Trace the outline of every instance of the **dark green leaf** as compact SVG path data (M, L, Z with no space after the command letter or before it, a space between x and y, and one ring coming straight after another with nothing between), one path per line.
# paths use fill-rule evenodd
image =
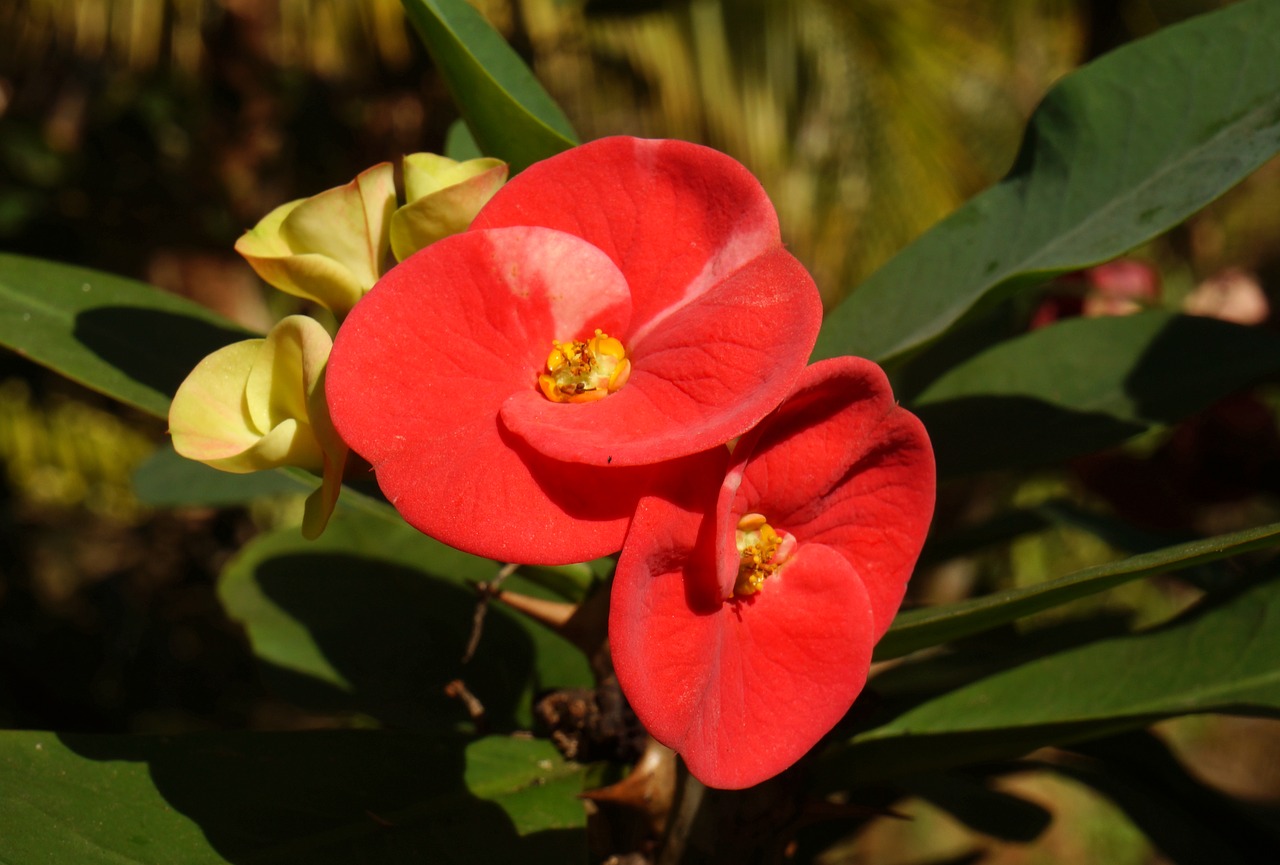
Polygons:
M1234 533L1189 542L1089 568L1040 584L998 592L950 605L907 611L899 614L888 632L875 649L876 660L883 660L901 656L919 649L952 641L1000 626L1016 620L1114 587L1142 577L1172 572L1257 549L1280 545L1280 522Z
M574 795L582 789L582 768L564 763L547 742L493 738L470 740L453 733L412 734L377 731L333 731L293 733L228 733L167 737L84 736L38 732L0 732L0 837L4 838L0 857L6 865L58 862L82 865L171 865L175 863L346 865L355 862L522 862L556 864L585 860L585 815Z
M877 783L897 777L1020 755L1047 744L1063 745L1141 727L1161 718L1191 713L1220 712L1280 715L1280 580L1270 580L1225 601L1201 607L1167 625L1145 632L1106 638L1026 659L983 656L994 670L941 693L931 692L829 752L822 770L826 784Z
M450 681L461 678L486 709L486 722L500 729L531 725L530 702L534 692L553 687L586 687L592 680L586 660L578 650L549 630L496 603L489 605L476 655L466 666L461 663L471 634L478 597L473 584L494 578L499 566L440 544L406 525L355 514L337 514L319 540L306 542L293 528L258 537L223 572L218 591L229 615L243 625L272 685L285 697L309 707L359 712L401 727L447 726L468 720L466 706L443 690ZM514 575L503 587L531 594L543 593L537 586Z
M1125 317L1071 319L998 344L955 367L928 386L911 406L928 428L942 475L1043 464L1116 444L1155 425L1175 422L1229 393L1280 370L1280 338L1271 332L1210 319L1154 311Z
M211 352L231 342L253 336L232 323L195 304L142 283L89 269L0 253L0 344L96 391L160 417L167 416L170 397L196 364Z
M1187 218L1253 171L1280 149L1280 5L1270 0L1247 0L1165 29L1104 56L1058 82L1035 112L1010 175L934 227L872 276L827 318L814 355L819 358L849 353L884 361L910 353L942 334L981 302L990 302L1057 274L1111 259Z
M515 172L575 145L577 140L567 119L516 53L466 0L402 0L406 13L436 63L475 139L484 153L507 161Z

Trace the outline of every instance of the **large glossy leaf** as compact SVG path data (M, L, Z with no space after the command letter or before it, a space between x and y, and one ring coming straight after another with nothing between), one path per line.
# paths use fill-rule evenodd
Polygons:
M218 593L230 616L244 626L268 680L281 695L310 708L359 712L399 727L451 726L469 720L465 704L444 692L446 684L460 678L486 708L485 722L498 729L531 725L530 704L533 693L549 688L590 686L592 678L584 655L553 632L495 603L488 609L476 655L465 666L462 661L472 631L477 599L473 584L494 578L499 565L451 549L402 524L351 513L339 513L318 541L305 541L292 528L264 535L245 547L221 575ZM536 595L544 590L516 575L504 587Z
M875 783L903 775L1016 756L1044 745L1071 743L1143 726L1162 718L1190 713L1221 712L1280 715L1280 580L1270 580L1217 604L1202 607L1152 631L1100 639L1055 652L992 657L989 651L982 658L988 669L942 693L930 690L898 703L897 714L870 727L828 754L823 770L827 784ZM885 674L910 680L912 670L905 666Z
M875 650L875 660L887 660L924 648L970 636L1143 577L1185 569L1257 549L1280 545L1280 522L1239 532L1193 541L1081 570L1044 583L994 593L958 603L900 613Z
M1116 444L1155 425L1173 422L1246 385L1280 371L1280 337L1269 331L1211 319L1153 311L1125 317L1072 319L996 345L949 370L918 395L911 406L929 430L941 474L958 474L990 469L1025 467L1047 463Z
M70 265L0 253L0 344L96 391L160 417L167 416L170 397L198 361L222 345L253 336L227 320L195 304L136 281Z
M828 316L815 351L816 358L851 353L884 361L907 354L934 339L982 301L991 301L1056 274L1113 258L1185 219L1257 168L1280 148L1280 5L1270 0L1247 0L1163 30L1109 53L1063 79L1048 94L1031 119L1018 157L1009 175L933 228L872 276Z
M441 72L476 142L485 153L507 161L515 172L577 144L576 137L567 119L516 53L466 0L402 0L407 14Z
M493 738L472 740L450 733L412 734L375 731L228 733L165 737L84 736L39 732L0 732L0 860L6 864L71 863L78 865L171 865L175 863L309 865L416 862L449 863L500 862L560 863L585 860L585 815L574 795L582 789L582 768L563 762L547 742Z

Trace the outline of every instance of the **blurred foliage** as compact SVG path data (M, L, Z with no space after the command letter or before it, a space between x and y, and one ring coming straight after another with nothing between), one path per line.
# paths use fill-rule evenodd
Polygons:
M134 468L155 449L154 436L143 433L114 414L59 394L35 403L28 382L16 377L0 380L0 465L5 468L9 484L20 498L38 506L69 507L84 506L91 512L126 520L140 516L139 507L133 495L131 479Z

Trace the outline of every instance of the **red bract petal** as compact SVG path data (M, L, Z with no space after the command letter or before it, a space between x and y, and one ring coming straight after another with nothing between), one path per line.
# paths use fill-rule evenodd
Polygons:
M843 556L865 584L874 608L876 639L887 630L900 604L932 518L935 495L935 469L931 445L921 422L894 402L888 381L878 366L860 358L840 357L809 366L798 382L794 393L772 415L739 441L718 505L719 577L722 593L732 592L738 558L732 531L743 513L764 513L774 527L792 533L800 545L824 544Z
M589 335L594 327L625 331L630 311L628 291L618 271L602 253L576 237L542 228L512 228L485 232L469 232L440 241L394 268L354 309L339 332L328 366L326 390L334 423L341 437L373 466L389 499L413 526L452 545L480 555L532 563L580 561L619 549L630 509L651 480L643 469L623 475L563 465L536 454L500 427L499 408L514 391L533 391L553 339L567 340Z
M755 785L788 767L810 749L846 712L865 683L873 642L873 613L865 589L843 557L820 545L804 547L768 581L767 588L743 600L717 603L712 542L706 527L715 525L712 504L715 476L690 476L708 492L699 508L685 509L654 497L642 500L619 561L611 599L610 642L619 682L641 721L658 740L680 752L696 777L714 787L739 788Z
M776 214L759 182L736 160L709 148L681 141L614 137L597 140L531 166L512 180L487 204L474 221L473 229L520 225L541 225L581 236L606 253L622 271L634 295L633 328L640 335L654 318L689 301L753 259L781 245Z
M720 445L749 428L779 403L803 368L821 317L818 295L806 270L790 255L779 248L763 254L706 291L695 301L676 310L638 342L623 333L632 366L628 384L606 399L585 405L555 404L529 391L515 394L503 407L502 418L508 427L540 451L558 458L600 465L631 465L655 462ZM568 423L593 433L572 438L563 434Z
M740 435L781 401L807 360L821 322L821 300L809 274L782 246L775 212L761 186L742 165L722 153L692 143L616 137L596 141L532 166L504 187L477 217L472 230L507 225L541 225L578 235L606 253L626 277L632 296L632 324L626 333L610 333L624 342L633 367L630 380L618 393L588 407L556 405L522 393L504 407L504 423L538 450L557 459L603 465L647 464L707 449ZM582 424L598 431L595 436L569 439L562 432L570 411L584 409Z

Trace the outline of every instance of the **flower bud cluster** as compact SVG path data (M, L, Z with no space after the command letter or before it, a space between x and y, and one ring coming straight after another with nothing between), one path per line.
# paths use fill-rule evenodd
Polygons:
M507 164L491 158L457 162L435 154L421 153L404 157L405 204L398 204L392 163L382 163L367 170L346 185L277 207L237 241L236 248L267 283L344 316L392 265L391 252L400 260L448 235L462 231L507 178ZM293 465L323 475L322 486L307 500L303 526L305 536L318 537L333 512L350 451L332 427L324 387L325 371L333 338L316 319L294 314L278 322L266 337L228 345L204 359L177 390L170 410L170 429L176 452L224 471L242 473Z

